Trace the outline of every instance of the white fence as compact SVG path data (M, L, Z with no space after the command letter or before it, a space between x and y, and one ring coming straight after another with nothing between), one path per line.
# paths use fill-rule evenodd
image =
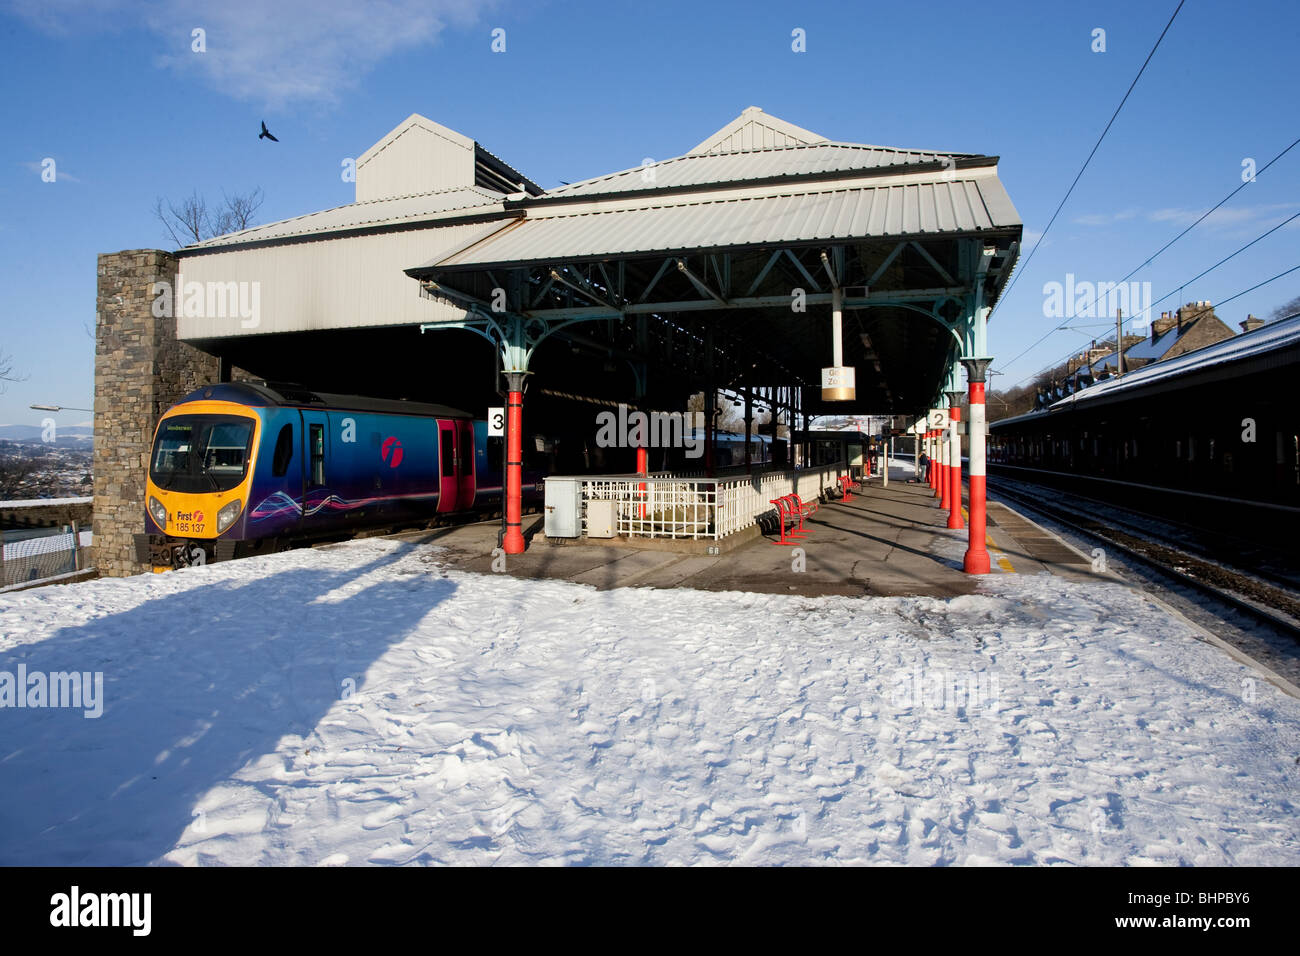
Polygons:
M587 532L586 504L594 499L616 501L616 533L622 536L687 539L720 539L753 525L760 515L774 510L771 500L793 493L806 501L823 496L827 489L838 486L840 476L848 474L845 463L790 470L770 470L748 476L711 478L655 475L631 478L594 478L582 480L583 534Z
M57 528L0 532L0 588L37 582L84 570L87 566L86 553L92 542L92 532L80 530L75 522L61 530Z

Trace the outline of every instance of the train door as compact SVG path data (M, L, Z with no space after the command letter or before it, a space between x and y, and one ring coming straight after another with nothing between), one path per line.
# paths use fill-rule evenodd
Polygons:
M439 420L439 498L436 511L441 512L457 511L459 483L457 476L457 462L455 441L456 437L456 421Z
M439 420L439 497L437 512L448 512L470 509L473 505L475 492L473 423L468 420Z
M458 481L457 507L462 510L472 508L476 492L476 484L474 464L474 423L468 419L455 422Z
M328 494L328 475L327 461L329 436L328 421L326 413L310 410L301 410L303 443L302 465L303 469L302 514L305 519L311 518L320 508Z

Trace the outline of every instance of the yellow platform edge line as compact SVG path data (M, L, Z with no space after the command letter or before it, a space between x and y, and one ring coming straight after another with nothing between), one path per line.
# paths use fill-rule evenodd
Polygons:
M995 557L995 563L1005 572L1015 573L1014 567L1004 553L999 550L994 543L991 535L986 532L986 546ZM963 516L969 525L969 516L967 507L963 506L961 509Z

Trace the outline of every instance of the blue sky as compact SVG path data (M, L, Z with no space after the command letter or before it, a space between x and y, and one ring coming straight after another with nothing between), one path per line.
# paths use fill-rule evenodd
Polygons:
M171 248L152 213L155 198L265 190L259 221L268 222L352 201L339 169L413 111L467 134L545 187L680 154L751 105L836 140L995 154L1031 243L1042 230L1176 5L1176 0L1079 3L1036 2L796 3L461 2L397 0L376 7L364 4L85 0L0 2L0 282L0 349L25 378L0 393L0 423L38 423L30 402L91 407L96 253L132 248ZM1001 388L1068 354L1107 329L1058 332L1011 365L1006 364L1061 320L1043 317L1045 282L1118 280L1241 182L1243 159L1261 166L1299 136L1300 4L1189 0L1038 253L992 318L990 341ZM1222 210L1134 277L1161 297L1263 231L1300 211L1299 145ZM1300 263L1299 219L1157 307L1226 297ZM1300 271L1228 304L1219 315L1234 326L1249 312L1264 316L1300 293ZM207 53L190 52L195 27L206 30ZM506 30L506 53L491 52L492 29ZM807 53L790 50L794 28L806 30ZM257 140L261 118L280 138L279 145ZM54 158L59 178L42 182L41 162ZM1092 52L1095 28L1105 29L1106 52ZM86 413L64 412L59 422L85 421Z

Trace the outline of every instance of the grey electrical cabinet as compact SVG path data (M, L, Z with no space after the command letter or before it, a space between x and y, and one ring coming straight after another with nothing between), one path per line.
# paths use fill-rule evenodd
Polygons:
M616 501L607 500L593 500L587 503L587 538L614 538L616 529Z
M564 477L547 477L545 481L544 494L545 517L544 522L544 533L549 538L575 538L581 536L582 502L582 490L581 479Z

